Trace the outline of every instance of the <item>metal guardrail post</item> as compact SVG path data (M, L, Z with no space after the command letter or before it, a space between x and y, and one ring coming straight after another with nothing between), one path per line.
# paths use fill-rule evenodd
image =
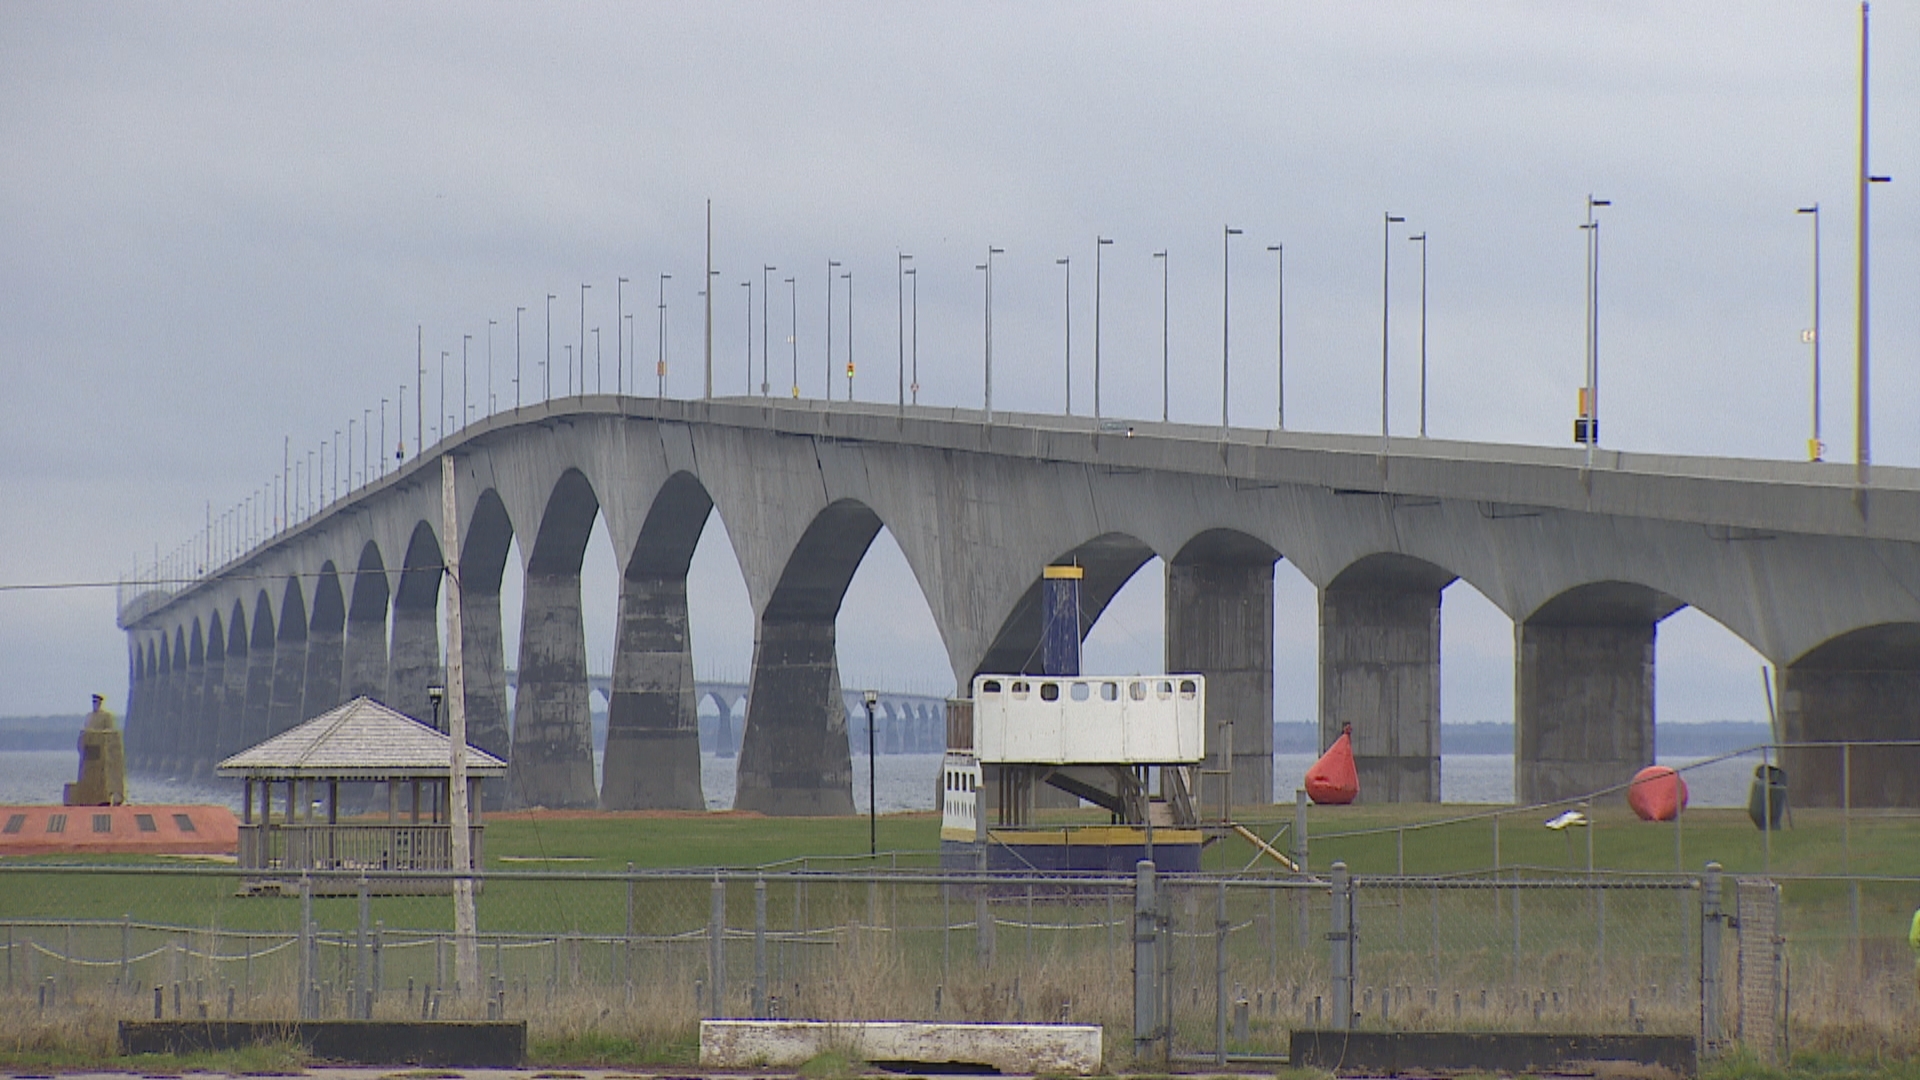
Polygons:
M1216 992L1215 1047L1214 1057L1216 1066L1224 1068L1227 1061L1228 1010L1229 1005L1227 940L1231 924L1228 917L1228 896L1227 883L1223 880L1216 884L1215 953L1215 988Z
M1704 1053L1715 1053L1722 1040L1721 993L1720 981L1722 933L1725 916L1722 905L1722 866L1716 862L1709 862L1701 884L1700 995L1700 1028L1701 1048Z
M131 923L130 914L124 914L121 921L120 960L119 979L122 994L129 995L133 993L130 970L131 944Z
M300 901L298 944L298 981L297 992L299 1018L303 1019L314 1019L313 985L314 981L314 954L312 908L312 884L309 876L303 873L298 884Z
M767 888L765 880L761 877L756 879L754 889L755 908L753 1014L756 1019L768 1019L768 995L767 932Z
M1156 867L1152 861L1142 860L1136 866L1133 943L1134 959L1133 1047L1136 1059L1145 1059L1161 1028L1159 1009L1161 997L1158 981L1160 962L1157 955L1158 933L1158 908L1155 897Z
M1352 883L1347 866L1342 860L1332 865L1332 882L1329 941L1331 945L1330 968L1332 983L1332 1004L1336 1029L1350 1029L1354 1026L1353 985L1355 974L1355 929L1353 925L1354 908Z
M726 883L717 874L712 880L709 934L709 972L707 998L707 1018L716 1019L724 1018L725 979Z

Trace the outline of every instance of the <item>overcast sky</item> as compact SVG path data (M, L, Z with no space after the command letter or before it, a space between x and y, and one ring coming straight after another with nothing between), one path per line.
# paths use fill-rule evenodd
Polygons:
M893 397L897 253L918 266L922 402L980 404L981 258L995 244L997 405L1042 412L1062 407L1062 257L1072 257L1075 405L1089 404L1095 236L1113 237L1103 263L1103 406L1115 416L1159 416L1160 268L1151 253L1168 250L1174 418L1218 417L1222 227L1233 227L1234 423L1273 423L1276 265L1268 246L1285 244L1288 426L1314 431L1377 431L1383 212L1406 216L1385 241L1391 252L1394 431L1416 431L1421 270L1411 232L1429 234L1430 431L1439 438L1565 444L1582 369L1585 200L1606 197L1600 303L1606 443L1631 450L1797 459L1809 438L1810 223L1795 207L1822 204L1828 457L1851 458L1859 6L1844 1L1710 4L823 5L268 5L13 3L0 22L0 584L113 580L277 474L285 438L300 456L388 400L387 449L400 438L393 401L406 383L411 448L416 327L423 327L433 403L440 353L467 350L475 409L484 409L490 319L495 401L511 404L517 306L526 393L538 393L550 292L556 365L585 324L603 328L601 378L613 388L618 276L649 392L665 284L670 395L698 394L704 202L713 201L718 391L746 390L748 279L757 352L761 265L774 264L772 383L788 389L788 320L796 321L802 394L822 392L829 257L852 271L858 397ZM1874 171L1895 176L1874 202L1876 461L1920 465L1920 211L1920 4L1888 1L1874 10ZM125 651L110 591L0 592L0 714L83 711L90 690L124 701ZM938 635L897 550L883 534L842 608L840 654L849 683L951 690ZM1764 719L1756 653L1707 618L1686 610L1660 630L1661 720ZM1512 623L1463 583L1445 594L1443 710L1449 722L1511 718ZM696 667L738 677L750 666L752 626L744 588L716 519L692 571ZM1283 563L1275 600L1279 719L1311 720L1316 702L1314 592ZM1089 638L1088 667L1152 670L1161 662L1161 570L1156 560L1126 589ZM601 670L611 653L616 563L603 534L590 548L586 585L591 661ZM835 352L846 348L846 282L835 281Z

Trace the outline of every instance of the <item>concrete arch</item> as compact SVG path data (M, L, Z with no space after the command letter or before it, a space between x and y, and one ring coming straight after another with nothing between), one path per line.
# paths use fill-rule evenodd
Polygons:
M309 719L335 707L343 702L343 685L346 612L345 598L336 564L330 560L321 565L312 594L312 608L309 618L305 677L302 698L301 720Z
M1079 565L1084 571L1080 592L1082 640L1117 593L1156 552L1141 540L1123 533L1107 531L1055 556L1044 565ZM1041 629L1041 575L1037 568L1028 586L1002 622L1001 626L975 673L1038 673L1040 661L1039 652Z
M398 579L391 601L391 627L386 695L383 700L398 711L427 723L433 715L427 688L441 680L440 642L437 618L444 559L435 530L426 520L416 520L409 532Z
M145 769L150 748L154 744L159 715L157 693L159 688L157 661L154 641L150 633L130 634L135 682L130 692L126 729L129 768Z
M298 578L290 575L284 587L273 654L275 658L269 712L269 736L281 733L301 722L308 639L308 619L304 595Z
M546 500L527 563L509 778L511 805L558 809L593 808L599 805L593 770L590 704L584 623L581 609L580 572L587 543L601 503L583 471L569 468L559 476Z
M605 809L697 809L704 808L686 579L690 562L713 509L713 500L702 483L688 471L671 474L656 494L622 570L619 619L616 632L608 726L600 800Z
M853 812L851 759L837 658L835 621L848 584L883 524L879 516L859 499L839 499L819 510L801 535L759 617L747 718L737 774L735 808L777 815L833 815Z
M1912 739L1920 734L1920 622L1892 622L1861 628L1829 639L1775 670L1781 739L1789 743ZM1787 770L1792 798L1801 805L1907 807L1920 804L1920 747L1904 746L1866 749L1802 748L1782 751L1782 764Z
M341 697L345 701L362 695L383 701L389 683L387 630L391 592L381 549L375 540L367 540L361 547L347 599Z
M242 716L236 741L242 750L269 738L276 651L276 637L271 598L265 588L256 590L248 647L248 660Z

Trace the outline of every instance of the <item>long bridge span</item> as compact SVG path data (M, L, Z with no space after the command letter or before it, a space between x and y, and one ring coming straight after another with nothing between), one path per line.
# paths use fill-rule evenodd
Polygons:
M1621 781L1654 758L1654 642L1660 620L1688 604L1706 612L1774 663L1784 740L1883 739L1920 735L1920 474L1878 467L1870 490L1855 488L1852 466L1674 457L1553 449L1108 421L962 410L742 398L687 401L593 395L546 403L487 418L188 584L132 590L119 613L130 646L129 751L136 765L188 773L355 694L373 694L416 716L428 712L424 689L440 663L435 622L441 585L439 457L456 459L470 729L475 743L510 758L510 798L521 806L702 807L686 587L687 564L710 516L723 518L757 618L736 806L779 814L850 813L852 778L834 624L847 584L883 524L897 540L939 628L958 694L976 673L1029 671L1036 663L1041 569L1069 561L1085 567L1083 624L1089 627L1132 573L1154 555L1166 560L1166 668L1208 675L1211 721L1232 721L1235 791L1270 791L1274 564L1288 558L1318 588L1322 741L1351 721L1367 798L1413 801L1439 798L1440 590L1464 578L1515 621L1517 790L1523 801L1565 797ZM594 519L603 518L622 568L603 779L595 788L579 569ZM1920 753L1896 750L1852 763L1854 805L1920 803ZM509 714L499 595L517 535L524 597L513 716ZM1838 758L1790 755L1797 802L1839 801Z

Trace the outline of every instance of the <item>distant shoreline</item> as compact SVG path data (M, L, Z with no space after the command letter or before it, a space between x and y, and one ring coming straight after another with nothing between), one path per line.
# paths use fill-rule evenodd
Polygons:
M1729 752L1771 741L1767 724L1731 720L1693 723L1670 722L1655 729L1660 754L1699 757ZM0 750L71 750L87 717L76 714L67 716L0 717ZM1514 746L1514 729L1511 723L1442 724L1442 752L1456 754L1512 754ZM1310 723L1275 723L1273 745L1275 753L1316 753L1321 749L1317 725Z

